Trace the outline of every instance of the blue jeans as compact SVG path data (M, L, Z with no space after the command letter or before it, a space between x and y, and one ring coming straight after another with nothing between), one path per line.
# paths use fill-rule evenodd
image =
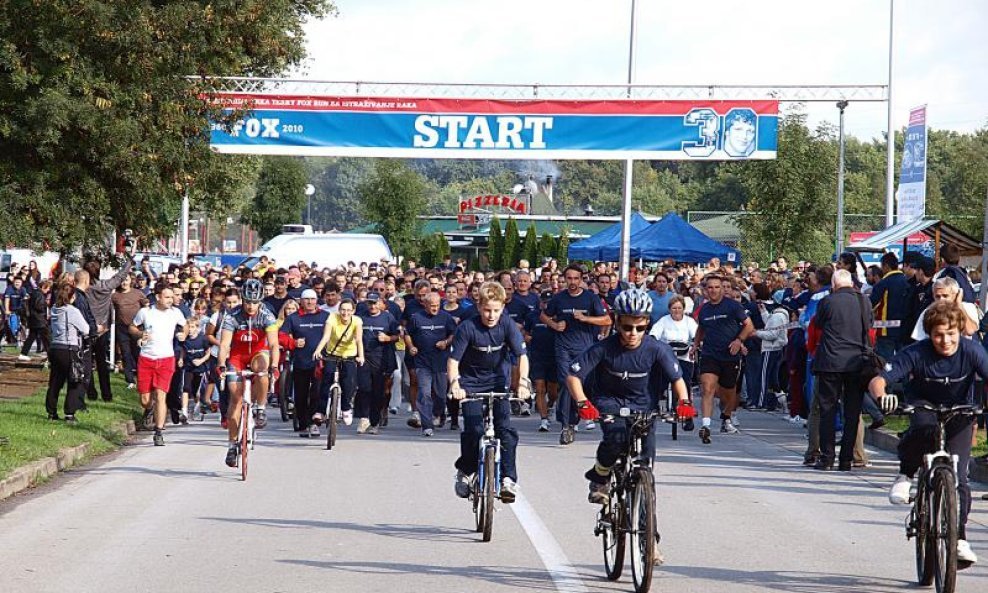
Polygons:
M602 432L602 439L598 446L596 454L596 463L603 467L610 468L614 466L621 455L627 452L631 433L629 424L626 418L617 417L609 421L602 421L600 425ZM654 459L655 445L654 424L645 440L643 454L650 462ZM590 480L599 483L606 483L607 478L598 474L592 469L584 475Z
M478 468L479 447L480 439L483 434L483 403L478 401L461 404L461 412L464 425L464 429L460 436L461 455L454 464L457 469L468 475L476 472ZM498 400L494 402L493 418L496 436L500 440L501 450L501 475L517 482L516 451L519 438L517 430L510 425L511 416L510 403L506 400Z
M333 384L334 375L337 365L340 365L340 372L339 381L341 389L341 401L340 410L344 412L351 410L354 396L356 391L358 366L354 359L344 359L326 358L320 388L320 409L311 412L321 411L327 409L330 388Z
M416 374L418 383L417 406L421 421L423 430L432 429L434 416L445 416L448 387L448 376L446 372L436 372L432 369L427 367L416 367Z
M566 379L570 372L570 365L579 355L560 349L556 349L557 378L559 387L559 396L556 405L556 419L562 426L574 426L579 423L579 419L575 404L566 386Z
M761 407L762 394L763 388L763 355L760 348L754 348L749 350L748 354L745 356L744 369L745 395L744 399L750 407Z

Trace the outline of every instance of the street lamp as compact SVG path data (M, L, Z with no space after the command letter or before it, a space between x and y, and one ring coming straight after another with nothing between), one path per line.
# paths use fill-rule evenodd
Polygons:
M311 184L306 184L304 192L307 197L307 210L306 223L311 225L311 198L315 192L315 187Z
M843 251L844 243L844 180L845 158L845 133L844 120L845 110L848 105L848 101L842 100L835 104L839 110L839 157L837 199L836 247L836 253L838 258Z

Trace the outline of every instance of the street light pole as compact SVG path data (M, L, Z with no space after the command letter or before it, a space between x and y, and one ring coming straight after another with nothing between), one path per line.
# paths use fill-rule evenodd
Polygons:
M304 192L307 197L307 207L306 224L310 225L310 227L312 223L311 218L311 198L315 192L315 187L311 184L306 184Z
M621 239L619 265L619 280L625 280L629 278L630 258L630 224L632 204L633 160L629 159L625 161L625 175L623 193ZM634 76L636 25L636 0L631 0L631 14L628 71L628 88L627 97L631 98L632 90L631 86Z
M844 182L845 160L845 110L848 105L848 100L837 101L837 107L839 110L839 151L837 203L836 244L836 255L839 257L844 248Z
M893 116L893 86L892 82L893 68L893 42L894 20L894 0L889 0L889 27L887 109L887 156L886 183L885 223L886 227L894 225L894 139Z

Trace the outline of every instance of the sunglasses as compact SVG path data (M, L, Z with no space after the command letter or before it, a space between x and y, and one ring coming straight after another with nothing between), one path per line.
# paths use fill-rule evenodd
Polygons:
M620 327L621 330L626 333L644 333L649 329L647 324L636 325L638 324L621 324Z

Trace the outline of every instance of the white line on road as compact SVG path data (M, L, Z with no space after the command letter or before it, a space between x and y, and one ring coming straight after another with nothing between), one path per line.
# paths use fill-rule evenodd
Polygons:
M526 534L530 540L560 593L587 593L588 591L558 542L530 504L522 494L518 493L515 503L508 505L515 514Z

